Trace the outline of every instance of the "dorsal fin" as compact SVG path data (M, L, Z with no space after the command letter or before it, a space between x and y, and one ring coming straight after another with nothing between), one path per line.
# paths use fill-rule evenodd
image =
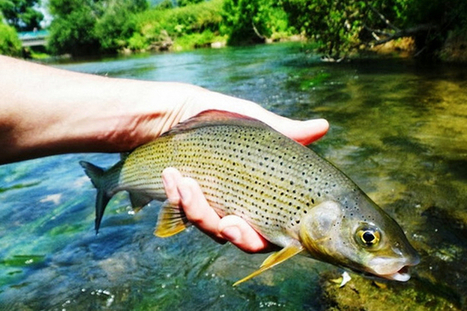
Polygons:
M176 134L187 131L203 127L211 126L226 125L237 125L261 128L272 129L264 123L256 119L240 114L226 111L213 109L204 111L178 124L173 127L168 131L162 134L161 136L172 134Z

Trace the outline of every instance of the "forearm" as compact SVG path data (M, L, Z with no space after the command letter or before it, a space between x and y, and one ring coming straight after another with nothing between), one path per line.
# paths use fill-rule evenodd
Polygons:
M110 78L66 71L0 56L0 147L0 164L55 154L79 152L115 152L128 151L154 139L174 125L206 109L226 110L254 117L268 124L289 137L303 144L308 144L324 135L329 127L325 120L295 121L277 115L252 102L209 91L192 85L167 82L153 82Z
M112 152L129 150L157 136L184 117L187 93L200 91L200 88L174 83L159 83L108 78L66 71L0 56L0 83L2 90L0 94L0 144L2 148L0 155L0 163L12 162L40 156L72 152ZM177 113L168 115L168 111ZM180 109L172 106L180 105Z

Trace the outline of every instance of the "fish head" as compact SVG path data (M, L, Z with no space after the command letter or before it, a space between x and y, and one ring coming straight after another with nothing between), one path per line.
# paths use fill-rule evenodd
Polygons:
M407 267L417 265L420 260L418 254L410 244L399 225L388 215L371 201L365 213L373 213L371 219L364 219L350 215L340 202L326 201L310 209L301 222L299 235L302 244L312 257L339 266L370 276L391 280L406 281L410 279ZM360 213L366 209L360 204Z

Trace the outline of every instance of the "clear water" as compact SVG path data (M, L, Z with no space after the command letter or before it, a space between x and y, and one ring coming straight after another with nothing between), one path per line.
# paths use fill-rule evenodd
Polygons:
M297 43L216 50L200 50L184 53L145 55L57 65L65 69L115 77L163 81L181 81L195 84L217 91L252 100L282 115L300 119L322 117L330 120L331 128L327 136L311 146L343 170L400 223L422 256L422 263L412 270L413 278L406 284L390 284L390 289L402 297L408 292L415 298L402 302L420 310L439 310L439 304L425 302L441 299L457 309L467 308L467 241L467 68L418 63L405 60L369 60L335 64L323 63ZM0 166L0 309L5 310L106 310L254 310L258 309L321 310L331 308L324 296L323 280L329 274L342 272L337 268L302 257L297 257L239 287L232 288L232 283L255 270L266 256L245 254L230 245L219 245L194 229L166 239L157 238L152 235L159 203L153 203L135 216L130 213L129 203L124 193L115 197L106 212L99 236L94 234L94 189L78 164L79 159L105 166L113 164L119 156L104 154L71 154ZM378 298L368 295L365 300L378 302Z

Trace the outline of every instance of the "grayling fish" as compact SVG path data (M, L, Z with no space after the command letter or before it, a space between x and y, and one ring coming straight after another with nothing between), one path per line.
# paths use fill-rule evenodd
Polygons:
M120 191L129 191L133 209L138 210L153 200L167 200L160 173L167 167L177 168L184 176L191 177L198 181L209 203L221 217L232 214L242 217L265 238L283 249L267 258L260 269L235 284L245 281L299 253L310 256L316 259L363 273L391 280L406 281L410 278L406 267L418 264L419 256L410 244L399 225L338 169L308 148L301 145L274 130L260 121L245 116L221 111L211 110L203 112L171 129L154 141L138 147L125 158L106 171L86 162L80 162L98 191L96 203L96 233L99 228L106 205L114 194ZM184 230L188 223L179 207L170 205L167 201L161 209L155 232L156 236L167 237Z

